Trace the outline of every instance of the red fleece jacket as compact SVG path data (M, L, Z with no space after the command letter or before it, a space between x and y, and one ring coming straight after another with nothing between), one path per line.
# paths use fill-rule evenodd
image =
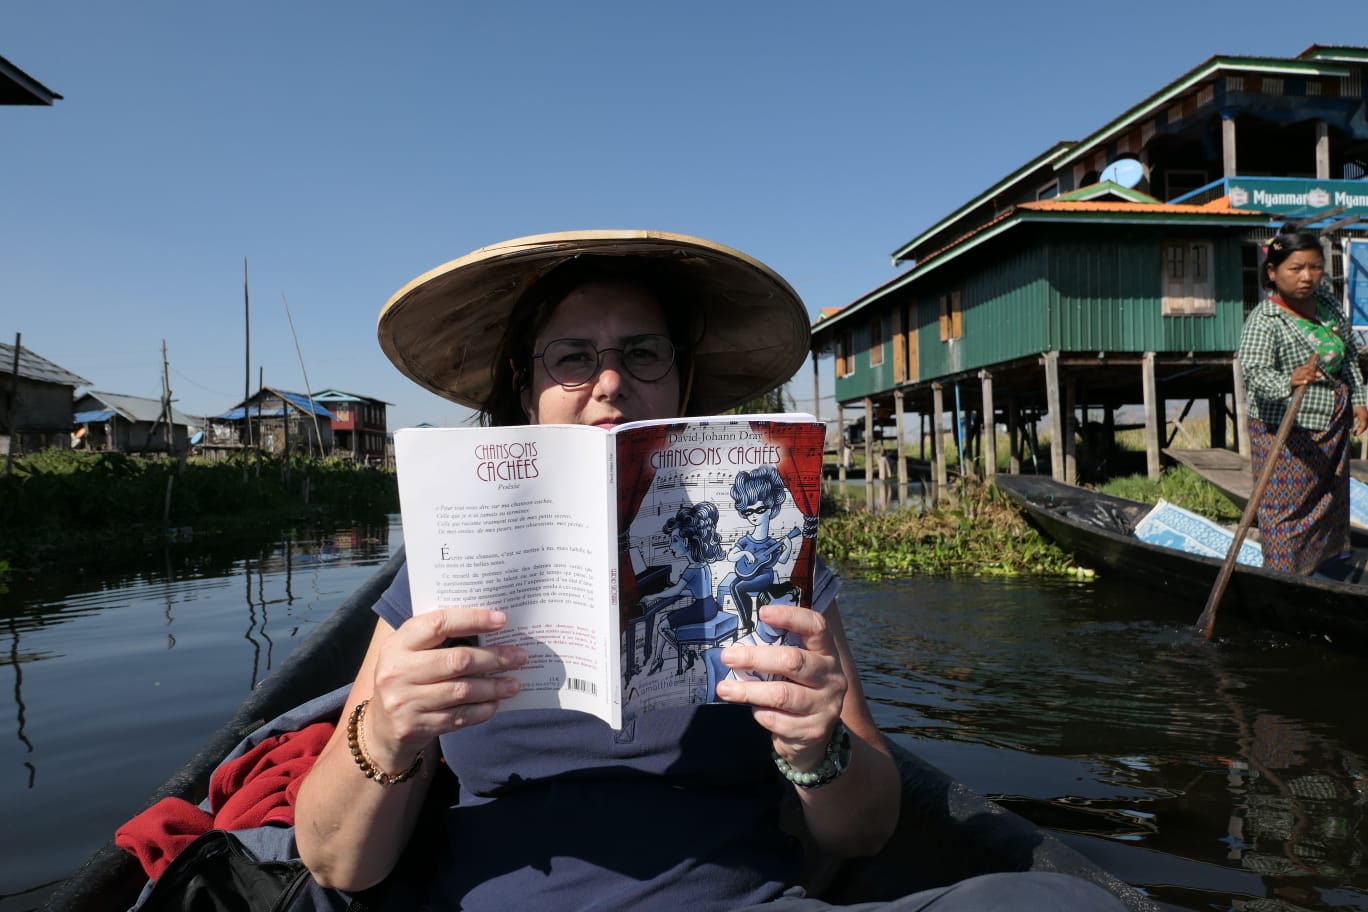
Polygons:
M209 812L180 798L165 798L135 816L116 830L115 843L136 857L149 878L157 879L182 848L210 829L245 829L268 824L293 825L295 797L305 773L311 768L336 727L331 723L318 722L299 730L267 738L241 756L220 765L210 777Z

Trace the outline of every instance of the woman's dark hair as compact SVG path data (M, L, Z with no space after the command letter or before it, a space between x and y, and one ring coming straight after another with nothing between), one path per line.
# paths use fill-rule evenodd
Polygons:
M536 280L518 300L511 313L492 366L492 385L479 413L480 424L486 426L526 425L529 419L522 407L521 394L531 378L533 349L537 335L549 321L558 305L576 288L591 282L623 282L641 287L660 303L667 323L669 335L679 355L676 365L682 372L687 362L689 348L696 341L690 297L691 284L682 273L663 260L624 256L581 255L561 263Z
M1268 274L1270 270L1275 270L1296 251L1313 251L1324 256L1324 251L1318 235L1312 231L1292 230L1277 235L1269 241L1264 263L1263 286L1270 289L1275 286Z
M667 520L662 530L668 535L677 531L685 543L690 561L697 563L717 561L725 555L717 528L719 513L715 505L707 500L694 504L687 504L678 508L675 516Z

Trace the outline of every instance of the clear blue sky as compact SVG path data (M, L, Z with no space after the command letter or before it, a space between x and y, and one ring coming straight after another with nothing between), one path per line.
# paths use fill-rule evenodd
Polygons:
M299 391L305 386L282 299L287 300L312 388L336 387L391 401L391 426L458 423L468 413L410 384L386 361L375 340L375 317L391 293L418 273L490 242L571 227L655 228L697 234L743 249L785 274L812 311L847 303L894 274L888 254L921 230L1058 140L1080 138L1214 54L1294 55L1311 44L1368 44L1368 2L1310 5L1264 0L1158 0L1128 4L1055 0L1047 4L891 2L410 2L45 2L0 6L0 54L65 98L50 108L0 107L0 332L108 391L157 397L165 338L177 407L192 414L218 413L241 399L244 387L242 266L250 262L252 381ZM811 410L811 374L805 370L791 388L801 409Z

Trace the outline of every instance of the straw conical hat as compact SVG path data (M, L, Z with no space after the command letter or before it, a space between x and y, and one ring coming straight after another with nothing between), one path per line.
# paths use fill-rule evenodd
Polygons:
M699 309L701 338L685 356L692 358L694 375L689 411L695 415L721 412L769 392L786 382L800 367L808 351L810 322L801 299L786 281L762 263L732 248L692 236L640 230L588 230L535 235L484 247L415 278L396 293L381 311L377 329L382 349L404 374L434 393L468 407L480 409L490 388L494 358L515 302L539 278L563 262L585 254L659 259L688 286L690 303Z

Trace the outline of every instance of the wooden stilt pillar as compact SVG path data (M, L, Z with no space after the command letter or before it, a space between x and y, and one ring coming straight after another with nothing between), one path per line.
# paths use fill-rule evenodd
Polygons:
M940 383L932 383L933 404L931 418L932 434L934 453L934 479L937 490L936 495L937 499L944 497L948 483L948 475L945 452L943 420L944 416L944 389Z
M874 482L875 468L873 448L874 422L874 405L871 397L865 397L863 401L865 410L864 423L865 486L866 507L872 511L874 505Z
M980 372L982 401L981 418L981 429L983 444L984 477L990 479L995 476L997 470L995 406L993 392L993 380L991 372L985 370Z
M1103 406L1103 421L1104 425L1100 444L1103 449L1101 456L1101 461L1105 468L1105 474L1110 475L1112 471L1111 461L1117 452L1115 418L1115 407L1109 404Z
M1057 481L1066 481L1065 468L1064 447L1065 425L1059 380L1058 359L1058 351L1051 351L1044 354L1047 407L1050 418L1051 446L1051 465L1052 477Z
M1020 474L1021 462L1019 452L1021 434L1019 404L1014 396L1007 401L1007 431L1009 450L1009 474Z
M894 409L897 444L896 454L897 464L896 468L898 499L899 505L906 505L908 480L907 463L905 452L904 397L902 390L898 389L894 393Z
M1154 352L1145 352L1142 368L1142 384L1145 419L1145 437L1147 460L1147 474L1150 479L1158 479L1160 472L1160 430L1163 424L1162 405L1158 400Z
M1211 448L1226 449L1226 441L1227 419L1224 394L1208 397L1209 435Z
M1233 393L1237 447L1239 454L1246 458L1251 458L1251 444L1249 434L1247 394L1243 379L1241 365L1237 354L1232 360Z
M813 387L813 403L812 414L819 422L821 419L821 407L819 377L819 360L815 355L811 358L813 371L812 373Z
M1064 384L1063 407L1065 476L1064 480L1070 484L1077 484L1078 480L1077 438L1078 422L1076 412L1077 388L1076 377L1066 376Z
M847 481L847 471L849 463L849 450L846 438L846 431L845 412L843 404L837 402L837 419L838 431L837 456L838 460L837 473L838 482L840 486L840 495L843 499L846 494L845 486Z

